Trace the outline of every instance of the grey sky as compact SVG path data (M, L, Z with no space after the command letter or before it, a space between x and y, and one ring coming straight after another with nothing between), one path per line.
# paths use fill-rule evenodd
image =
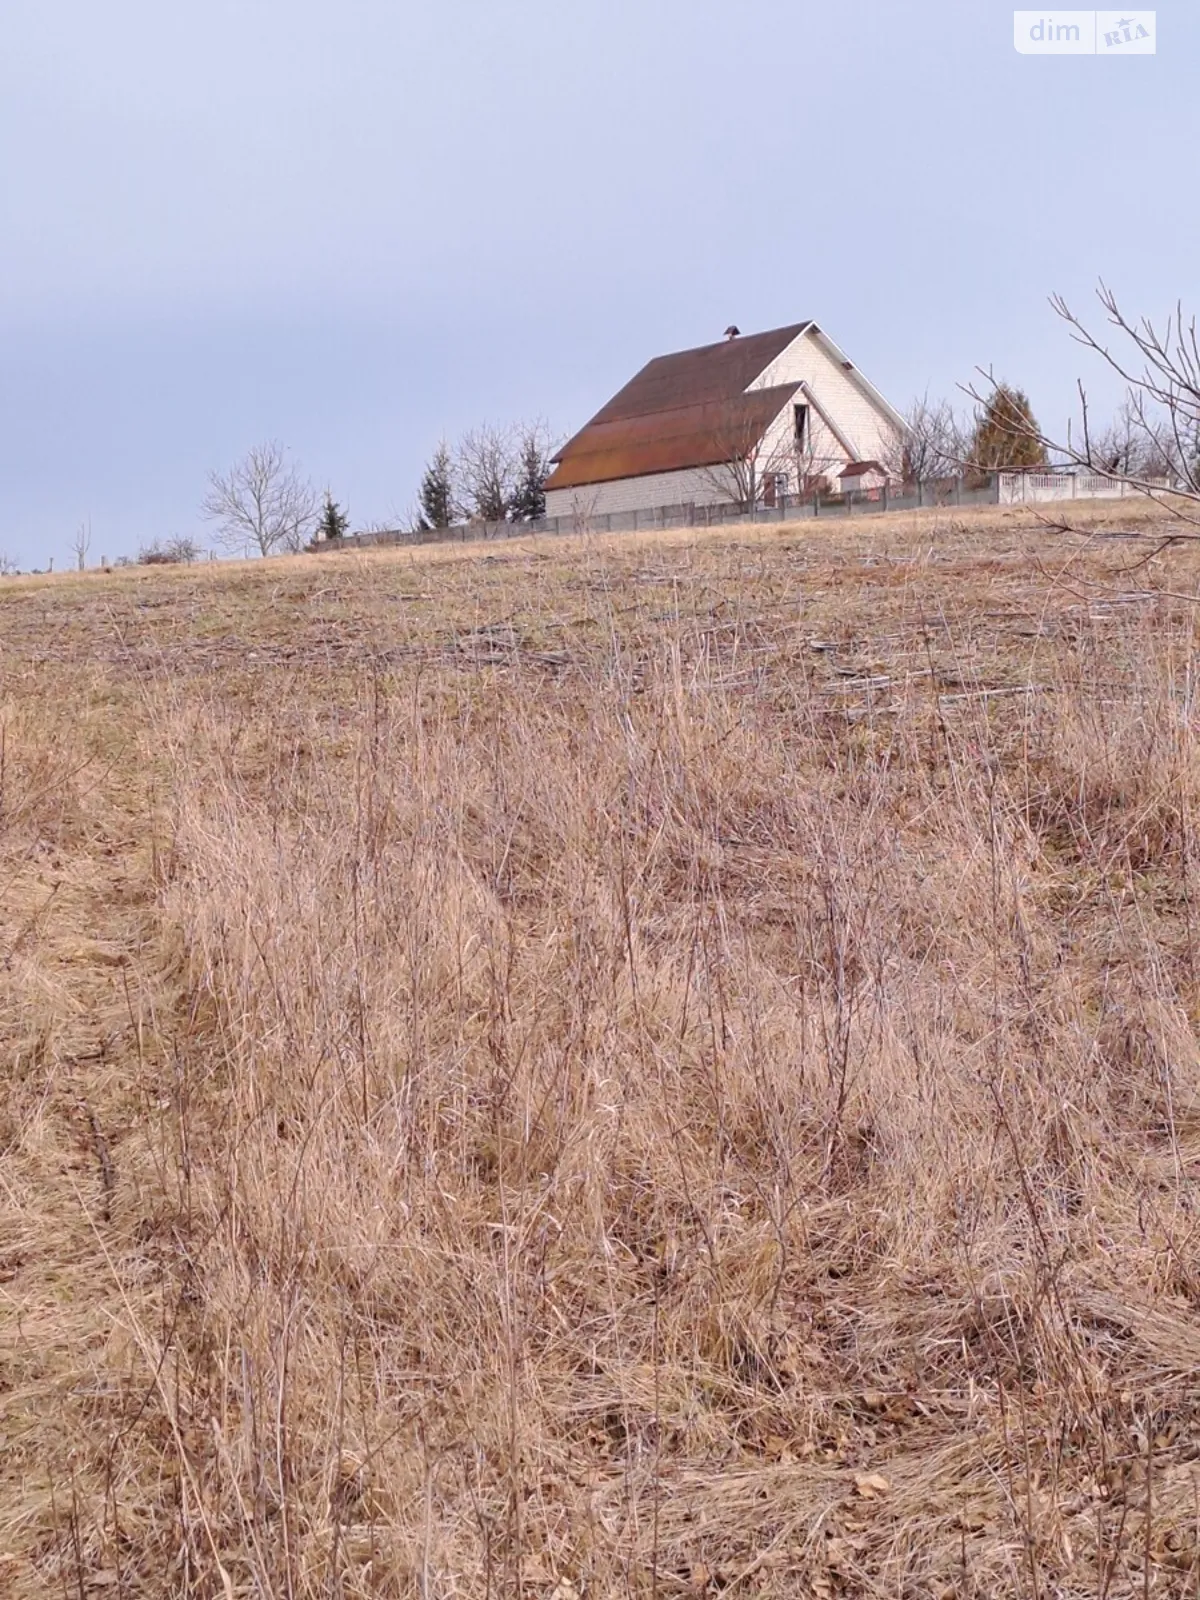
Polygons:
M1180 296L1200 311L1197 186L1200 7L1177 2L1158 11L1159 55L1129 60L1019 57L1012 47L1012 7L966 0L900 4L760 0L444 0L419 6L384 0L6 0L0 64L0 549L24 564L64 563L75 526L91 517L94 555L115 555L155 536L196 530L206 474L261 438L279 436L361 522L405 509L431 446L477 421L540 416L571 431L652 354L718 337L732 319L746 331L813 316L898 405L928 387L944 393L982 362L1028 388L1045 423L1065 417L1076 372L1095 373L1045 306L1051 289L1083 304L1101 273L1135 309L1160 315Z

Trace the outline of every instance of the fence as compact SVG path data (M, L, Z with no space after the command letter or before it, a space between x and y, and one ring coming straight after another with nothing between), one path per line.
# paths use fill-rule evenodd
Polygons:
M580 513L516 523L469 522L441 529L376 531L318 543L315 548L322 552L360 548L516 538L533 534L558 535L629 532L774 522L916 510L938 506L1007 505L1033 502L1116 497L1139 493L1123 481L1098 474L1012 472L992 474L983 485L967 479L946 479L857 494L780 496L776 504L747 511L741 504L684 504L613 513ZM1157 488L1170 489L1165 479Z
M1124 480L1097 473L1022 472L999 474L999 503L1008 504L1100 498L1122 498L1143 492ZM1166 479L1147 481L1147 486L1162 493L1171 487Z

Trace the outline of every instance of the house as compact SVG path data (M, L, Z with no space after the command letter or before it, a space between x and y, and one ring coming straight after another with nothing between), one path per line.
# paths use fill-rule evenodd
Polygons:
M733 326L721 342L653 359L559 451L546 484L547 516L585 516L671 506L736 502L748 506L778 503L779 497L833 484L848 465L887 459L904 428L902 419L815 322L804 322L745 337Z
M877 460L853 461L838 474L841 493L858 495L871 500L878 500L890 477L886 470Z

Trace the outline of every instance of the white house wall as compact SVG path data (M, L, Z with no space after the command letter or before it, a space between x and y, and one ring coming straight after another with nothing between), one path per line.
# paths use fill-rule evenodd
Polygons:
M870 460L885 457L893 437L893 424L822 342L820 336L811 329L799 335L750 385L751 390L793 383L806 383L854 451L849 455L810 404L809 413L814 470L824 471L833 479L850 460ZM775 447L780 424L775 424L767 441L768 449ZM803 403L808 397L798 394L796 403Z
M737 498L732 480L726 482L719 467L706 471L694 469L633 477L605 483L546 491L546 514L550 517L578 516L582 520L607 514L655 509L666 506L719 504Z

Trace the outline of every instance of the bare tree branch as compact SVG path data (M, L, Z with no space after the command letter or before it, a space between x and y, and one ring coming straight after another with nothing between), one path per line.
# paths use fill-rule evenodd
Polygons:
M1065 445L1033 427L1028 434L1065 462L1115 479L1157 503L1167 514L1186 524L1200 525L1200 338L1195 317L1187 320L1180 303L1160 331L1149 319L1132 320L1122 311L1114 293L1102 280L1096 292L1105 319L1124 342L1124 349L1114 350L1073 312L1061 295L1055 294L1049 303L1070 329L1073 340L1098 356L1128 385L1126 399L1115 425L1098 433L1093 429L1086 390L1080 380L1081 439L1078 443L1069 427ZM964 391L978 403L985 404L998 387L990 374L978 368L985 387L969 386Z

